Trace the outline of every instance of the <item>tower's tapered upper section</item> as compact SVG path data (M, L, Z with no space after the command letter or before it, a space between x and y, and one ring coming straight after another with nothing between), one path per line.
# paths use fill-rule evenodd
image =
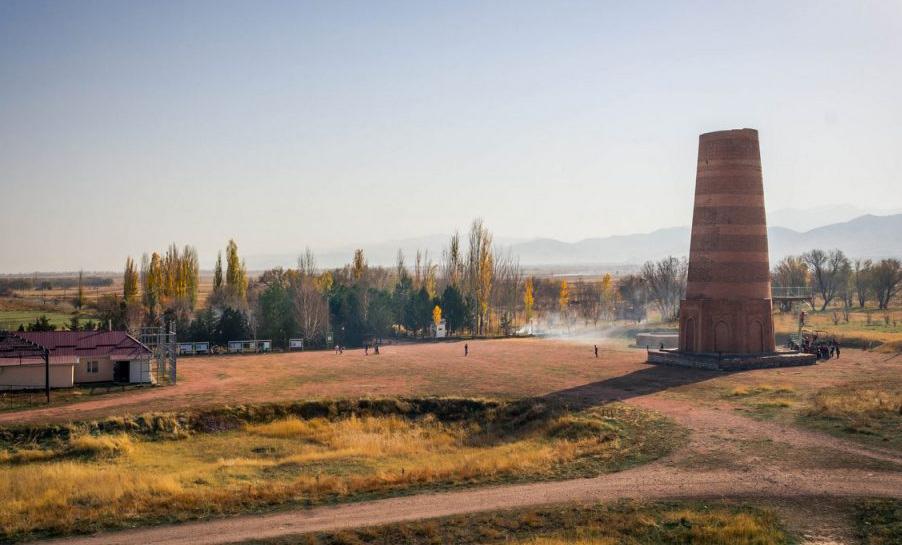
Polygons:
M728 300L771 299L767 235L758 133L753 129L738 129L708 133L700 135L686 299L723 299Z

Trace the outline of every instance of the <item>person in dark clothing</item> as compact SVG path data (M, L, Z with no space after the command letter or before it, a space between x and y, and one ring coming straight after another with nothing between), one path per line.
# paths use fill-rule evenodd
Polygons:
M468 356L468 344L465 343L464 350L465 354L465 357Z
M374 346L374 353L375 355L379 355L380 353L379 349L379 345L377 342Z
M369 345L367 344L364 345L365 351L365 355L368 355L369 351Z
M835 355L838 360L840 356L840 346L838 342L834 341Z
M596 345L594 345L594 352L595 358L598 358L598 346Z

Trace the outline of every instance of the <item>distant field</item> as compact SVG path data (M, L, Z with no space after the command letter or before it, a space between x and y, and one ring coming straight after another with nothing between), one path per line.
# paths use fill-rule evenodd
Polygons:
M74 310L72 303L77 293L77 288L70 287L66 288L55 288L47 290L29 289L15 291L15 297L0 297L0 310L37 310L50 308L57 312L70 312ZM111 295L121 296L123 288L121 275L113 276L113 282L110 286L94 287L85 287L84 296L89 304L104 296ZM207 298L212 291L213 283L212 274L202 274L199 279L198 294L198 308L203 308Z
M33 310L0 310L0 329L14 330L18 328L20 324L26 324L34 322L41 315L46 315L50 322L58 327L67 326L70 322L71 314L60 312L48 312Z

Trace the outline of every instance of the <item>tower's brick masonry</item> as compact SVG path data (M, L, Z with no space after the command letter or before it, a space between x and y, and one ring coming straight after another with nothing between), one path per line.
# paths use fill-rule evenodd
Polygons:
M680 351L691 353L757 354L774 352L775 348L771 303L768 246L758 132L752 128L708 133L700 136L686 299L680 303Z

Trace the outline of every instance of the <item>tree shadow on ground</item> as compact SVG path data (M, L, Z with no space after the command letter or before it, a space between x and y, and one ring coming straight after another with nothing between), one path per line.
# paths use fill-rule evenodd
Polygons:
M561 403L578 410L655 393L685 385L697 383L731 374L729 371L717 371L649 364L645 367L627 374L547 394L544 399L557 403Z

